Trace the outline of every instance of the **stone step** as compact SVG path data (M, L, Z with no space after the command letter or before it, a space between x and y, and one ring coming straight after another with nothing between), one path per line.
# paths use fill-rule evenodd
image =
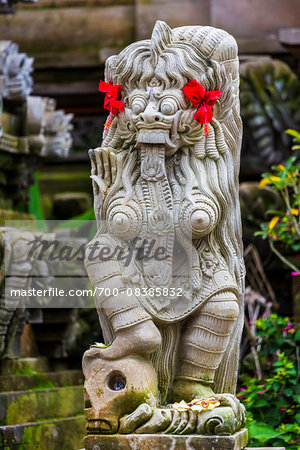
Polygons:
M67 387L62 387L51 389L32 391L25 391L2 393L0 395L0 425L8 425L23 424L28 422L32 422L62 417L68 417L83 414L84 407L83 390L83 386L71 386Z
M186 450L190 449L213 450L240 450L244 449L248 441L248 433L247 429L242 429L232 435L228 436L224 436L186 435L158 434L133 434L123 435L119 434L111 435L89 435L84 438L85 450L129 450L136 449L140 450L159 449Z
M49 372L41 373L33 375L8 375L0 376L0 392L9 392L14 391L50 389L56 387L79 385L82 385L84 381L83 375L81 370L65 370L57 372Z
M83 416L76 416L63 419L49 420L44 422L28 423L20 425L0 426L0 448L4 450L19 450L23 449L30 450L73 450L82 447L85 430L86 422Z
M1 375L10 375L8 374L17 375L31 375L35 373L41 372L45 372L49 371L49 365L47 357L39 357L37 358L31 358L9 359L5 359L1 361Z

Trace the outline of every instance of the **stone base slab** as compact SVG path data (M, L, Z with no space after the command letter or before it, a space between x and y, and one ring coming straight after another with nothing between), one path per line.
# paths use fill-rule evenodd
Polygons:
M167 450L171 449L174 450L240 450L246 447L248 440L248 433L247 429L243 429L233 435L229 436L213 436L191 435L180 436L180 435L147 434L111 435L90 435L86 436L84 441L85 445L85 450Z

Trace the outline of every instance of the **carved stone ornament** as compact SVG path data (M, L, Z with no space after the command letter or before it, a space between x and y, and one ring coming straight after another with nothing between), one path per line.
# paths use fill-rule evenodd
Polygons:
M34 59L28 56L24 53L18 53L18 45L10 41L0 41L0 91L4 100L18 101L19 102L24 100L31 93L33 82L31 75L30 75L33 70L32 64Z
M72 143L71 131L73 127L71 123L74 116L73 114L67 114L62 110L56 110L56 104L54 99L47 98L46 112L45 121L45 128L44 132L45 138L45 143L40 156L57 156L64 157L68 156Z
M89 433L108 434L150 434L154 433L179 434L232 435L245 424L245 410L235 396L239 346L243 324L243 292L244 274L238 189L239 158L242 132L239 110L239 84L237 46L235 40L226 31L204 26L188 26L170 29L166 23L157 21L151 39L134 43L106 61L105 82L122 86L123 111L111 118L111 125L104 130L102 146L90 151L95 212L99 231L87 247L85 265L95 289L95 300L105 344L96 344L83 355L87 428ZM194 120L196 108L182 90L191 80L196 80L206 91L222 91L221 97L213 105L213 117L208 126Z
M25 3L34 3L38 1L36 0L0 0L0 14L5 14L14 13L14 10L13 5L20 2Z

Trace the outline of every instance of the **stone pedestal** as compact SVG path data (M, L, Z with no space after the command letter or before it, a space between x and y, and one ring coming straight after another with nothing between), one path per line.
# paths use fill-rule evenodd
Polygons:
M233 435L229 436L212 436L190 435L182 436L155 434L157 435L143 434L136 434L122 435L118 434L112 435L90 435L86 437L84 441L85 445L85 450L128 450L135 449L144 450L155 449L166 450L170 449L177 450L237 450L244 449L248 441L248 434L247 429L243 429Z

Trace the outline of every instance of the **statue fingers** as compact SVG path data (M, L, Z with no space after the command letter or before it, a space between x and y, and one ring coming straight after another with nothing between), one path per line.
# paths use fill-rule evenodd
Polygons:
M171 423L168 428L164 431L164 434L174 434L172 433L176 430L180 423L181 419L181 413L176 410L172 410L172 412L173 418Z
M102 152L103 168L104 172L103 177L105 182L107 186L111 185L111 169L109 155L108 151L105 149L103 149Z
M114 152L110 152L109 157L110 155L110 159L111 175L111 183L113 184L116 178L117 172L117 157Z
M88 152L89 158L90 158L91 166L91 173L92 175L96 174L96 165L95 154L94 149L90 149Z
M171 424L172 418L172 410L168 409L157 409L159 408L155 409L152 416L149 421L135 431L135 433L140 434L151 434L164 431Z
M198 415L197 412L195 412L191 410L189 410L188 413L188 419L187 423L185 427L179 434L185 435L192 434L194 433L196 428Z
M120 421L119 433L122 434L127 434L132 433L135 429L143 424L148 421L151 417L153 413L153 410L148 404L144 403L139 406L134 412L128 415L121 418Z
M101 147L99 147L94 150L96 165L96 176L97 174L100 178L104 178L104 171L102 157L102 151Z
M186 427L188 423L189 418L189 414L188 411L182 411L180 417L180 421L177 427L172 434L182 434L182 432Z
M90 149L89 152L88 152L91 164L91 178L96 175L97 172L96 163L95 153L93 149ZM92 184L94 197L95 199L99 194L99 187L97 183L93 180Z

